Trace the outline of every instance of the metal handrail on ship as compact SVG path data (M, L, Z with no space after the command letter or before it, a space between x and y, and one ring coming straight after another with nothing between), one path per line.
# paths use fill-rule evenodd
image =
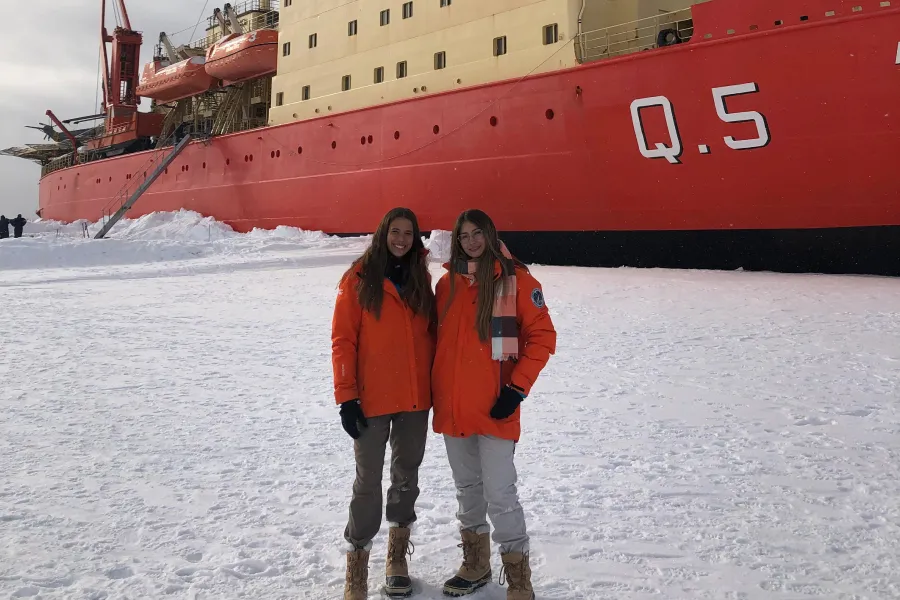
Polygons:
M154 169L171 150L172 146L177 142L178 138L182 134L176 129L160 144L150 151L150 155L147 160L137 169L113 197L102 209L102 217L104 224L127 200L136 187L140 186L144 181L139 175L148 173Z
M246 31L277 30L279 23L279 0L247 0L234 6L236 14L241 15L250 12L257 12L262 13L250 19L252 24L264 23L264 26L248 27ZM205 49L222 39L222 32L220 31L188 45L190 48ZM209 16L207 30L214 28L217 23L214 17Z
M579 33L577 39L576 54L580 63L605 59L658 48L660 33L669 30L675 33L681 42L688 42L693 36L693 24L691 8L645 18L604 28Z

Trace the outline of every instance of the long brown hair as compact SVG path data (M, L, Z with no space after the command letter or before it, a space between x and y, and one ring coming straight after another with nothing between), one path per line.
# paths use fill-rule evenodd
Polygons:
M481 341L488 341L491 333L491 322L494 300L498 291L498 287L502 285L502 279L494 277L496 260L508 260L503 255L500 248L500 242L495 225L486 213L477 209L469 209L459 215L453 228L450 259L450 291L443 317L448 313L455 292L456 274L466 274L468 271L461 271L461 265L469 260L458 238L464 223L469 222L482 231L485 242L485 249L478 261L475 277L478 285L475 327ZM523 263L513 257L513 263L517 266L527 269Z
M417 219L413 211L407 208L398 207L389 211L384 217L373 235L371 243L361 257L357 259L345 273L343 277L352 277L358 269L360 273L357 290L360 305L379 319L383 301L384 291L383 284L389 257L389 253L387 237L391 223L398 218L408 219L413 225L413 238L412 247L400 260L405 262L409 272L409 278L401 293L401 298L415 313L430 317L434 304L434 295L430 283L426 256Z

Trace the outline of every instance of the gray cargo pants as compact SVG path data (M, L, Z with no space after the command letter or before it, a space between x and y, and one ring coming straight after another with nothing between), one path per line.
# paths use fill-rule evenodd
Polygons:
M471 530L479 534L491 531L486 519L489 515L494 528L493 540L500 545L501 553L514 552L529 553L529 543L524 514L518 499L516 484L517 474L514 463L515 442L490 436L478 436L458 438L444 435L449 461L457 490L459 508L457 514L461 530Z
M415 503L419 495L418 480L418 470L423 460L428 430L429 411L416 411L367 418L368 425L354 443L356 474L349 511L349 520L344 533L345 541L358 548L367 548L380 529L382 520L382 479L386 445L390 440L391 452L390 474L391 484L388 490L385 512L386 520L407 527L416 520Z

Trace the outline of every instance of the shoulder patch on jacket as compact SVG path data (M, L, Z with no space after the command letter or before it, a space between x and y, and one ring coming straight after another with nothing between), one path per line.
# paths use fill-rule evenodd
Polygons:
M544 307L545 303L544 297L540 288L534 288L531 293L531 299L533 303L536 307L540 309Z

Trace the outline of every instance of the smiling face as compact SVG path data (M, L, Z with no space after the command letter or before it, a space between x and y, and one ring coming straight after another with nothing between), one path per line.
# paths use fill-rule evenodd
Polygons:
M408 219L404 218L395 218L389 225L387 237L388 249L391 254L397 258L401 258L407 254L412 247L414 238L414 231L412 222Z
M486 246L483 230L471 222L465 221L460 228L459 239L461 247L471 260L477 259L481 257L485 250Z

